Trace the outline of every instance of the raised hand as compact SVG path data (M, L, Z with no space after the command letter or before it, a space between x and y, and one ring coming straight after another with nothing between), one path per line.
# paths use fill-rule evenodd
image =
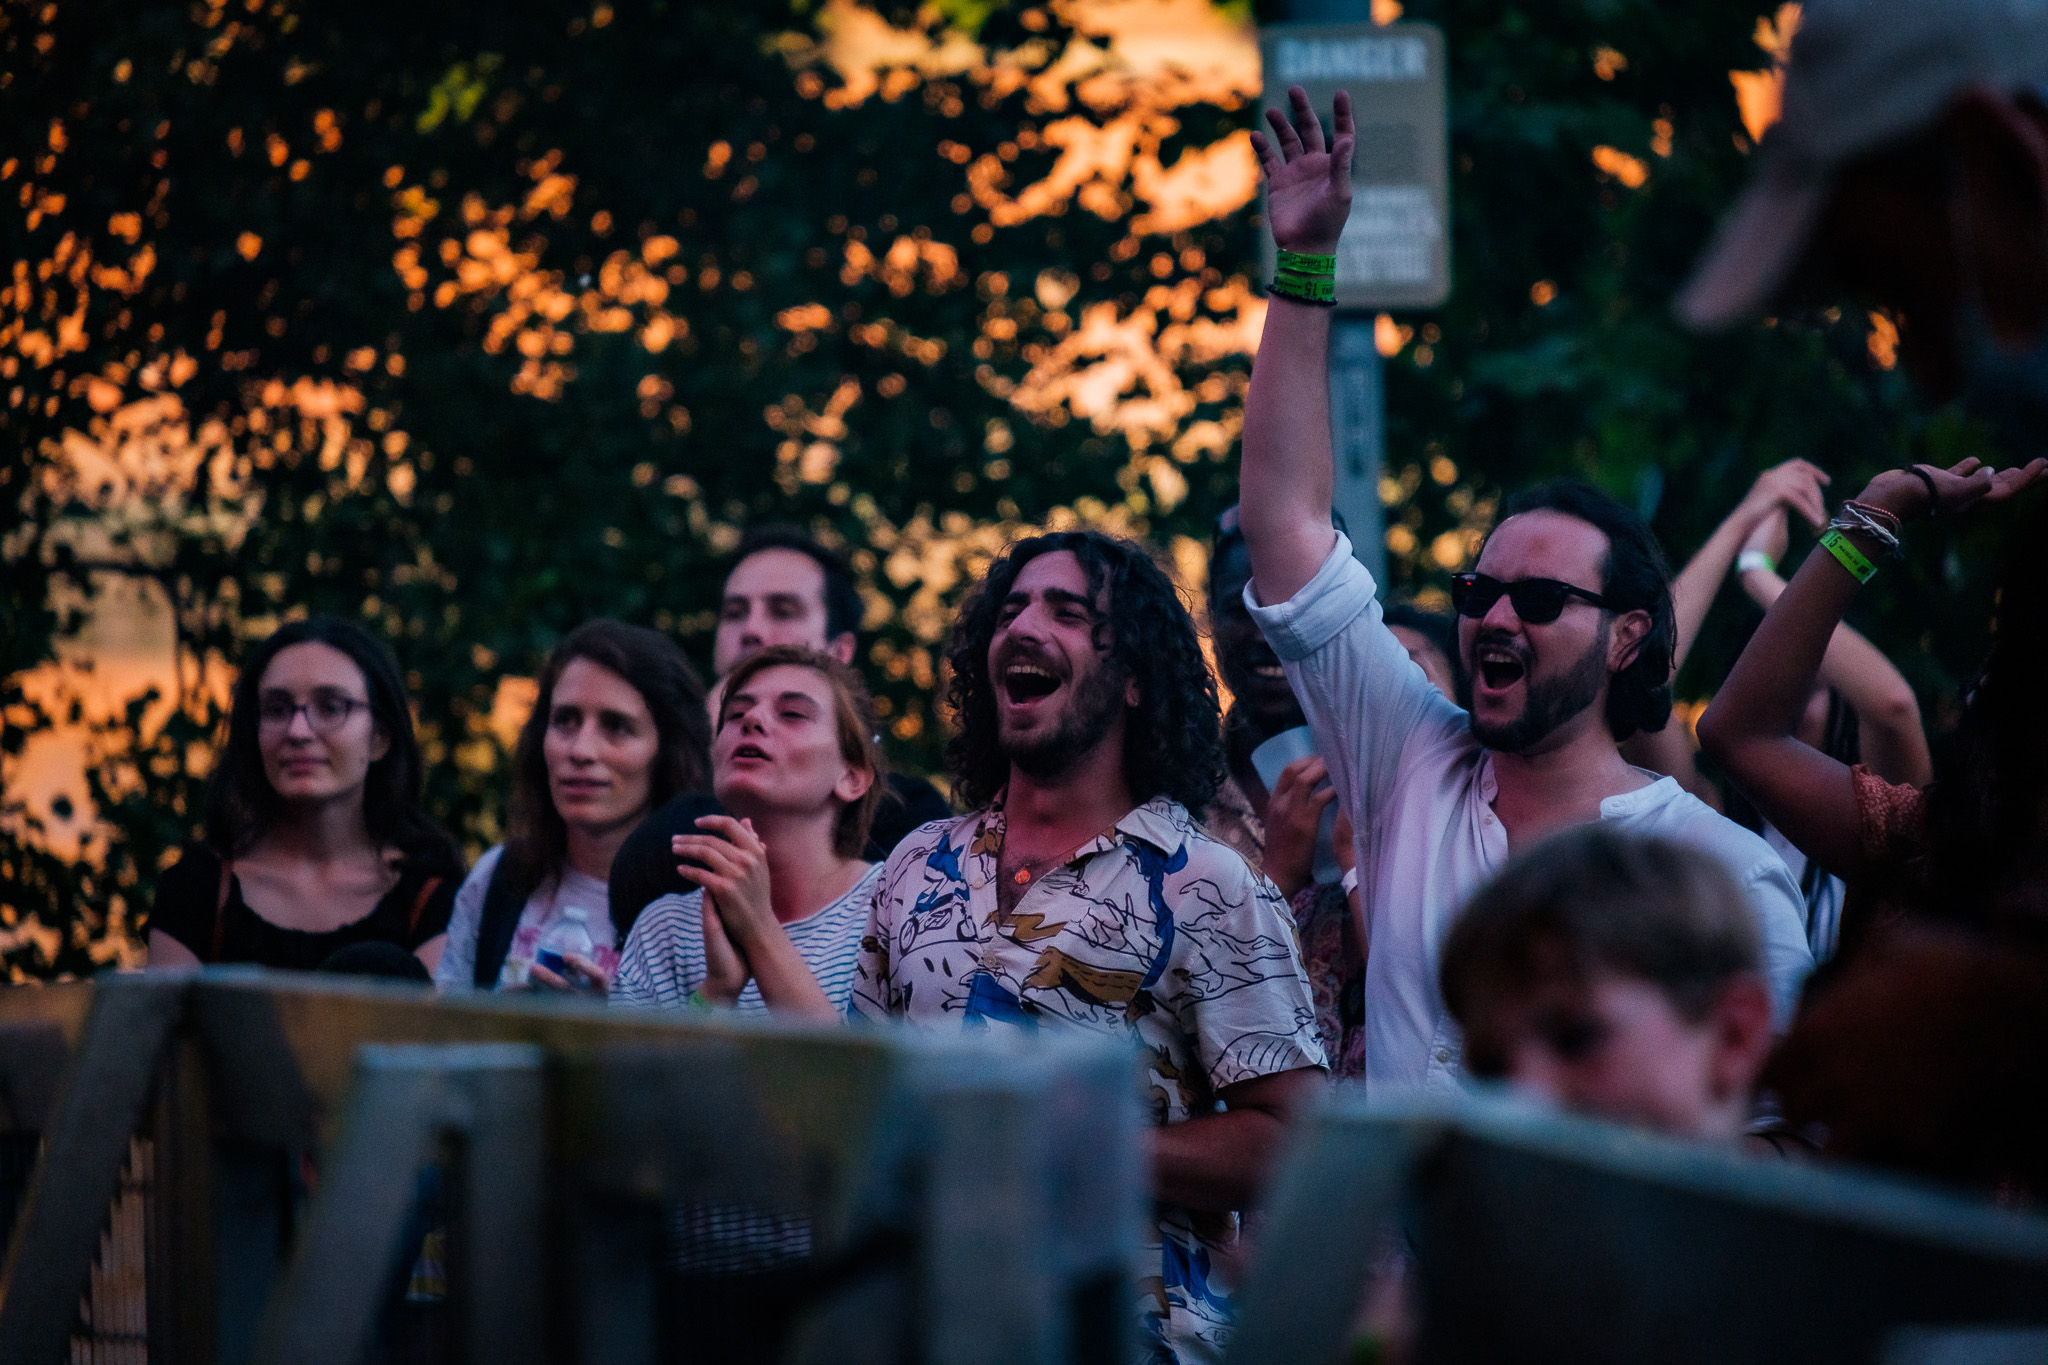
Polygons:
M1760 523L1781 509L1795 512L1816 530L1824 527L1828 519L1824 489L1832 481L1829 475L1807 460L1795 458L1775 466L1759 475L1743 502L1742 509Z
M1334 100L1334 143L1326 148L1322 127L1302 87L1288 90L1293 122L1276 110L1266 111L1275 141L1254 130L1250 137L1267 183L1267 217L1276 243L1283 249L1314 254L1333 254L1349 213L1351 201L1351 169L1355 135L1349 94L1339 91Z
M1888 510L1901 517L1955 514L1982 503L2003 502L2048 474L2048 458L2038 458L2026 465L1997 470L1972 456L1945 470L1926 464L1881 473L1870 482L1859 500Z
M1289 900L1312 879L1316 844L1323 812L1336 795L1323 759L1312 755L1292 761L1283 769L1268 800L1265 818L1266 839L1262 861L1263 871Z

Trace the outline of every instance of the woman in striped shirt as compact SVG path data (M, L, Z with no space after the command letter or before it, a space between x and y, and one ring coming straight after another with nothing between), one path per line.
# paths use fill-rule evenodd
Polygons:
M614 1004L767 1010L815 1019L842 1018L879 865L859 859L886 775L867 691L853 671L827 653L781 645L754 655L732 671L726 682L713 744L714 791L727 813L698 819L699 833L675 836L673 846L681 875L702 889L656 900L641 914L626 943L609 993Z

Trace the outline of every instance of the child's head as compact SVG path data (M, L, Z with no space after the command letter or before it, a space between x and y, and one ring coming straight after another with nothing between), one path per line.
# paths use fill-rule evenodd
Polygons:
M1752 1087L1772 1042L1771 998L1763 975L1758 934L1741 888L1718 861L1672 842L1620 834L1595 823L1555 836L1517 858L1475 896L1448 934L1440 976L1443 998L1464 1032L1465 1066L1475 1077L1504 1080L1575 1111L1683 1136L1735 1140L1743 1132Z

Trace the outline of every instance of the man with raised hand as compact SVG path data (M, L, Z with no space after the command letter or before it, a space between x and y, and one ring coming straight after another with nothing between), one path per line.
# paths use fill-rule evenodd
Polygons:
M1246 406L1240 514L1254 569L1246 601L1282 661L1356 832L1357 874L1370 945L1365 986L1366 1084L1373 1095L1455 1088L1461 1070L1459 1034L1437 987L1439 952L1456 911L1516 851L1565 826L1600 820L1701 848L1731 870L1756 916L1781 1024L1810 965L1797 886L1768 845L1665 779L1627 764L1617 746L1631 734L1666 724L1674 629L1668 568L1642 518L1585 483L1545 484L1515 499L1484 545L1475 572L1453 576L1459 652L1470 679L1470 715L1442 696L1386 627L1374 582L1328 519L1333 483L1327 367L1334 253L1349 211L1354 133L1348 96L1337 95L1332 147L1301 89L1290 90L1293 119L1269 112L1274 139L1252 135L1268 182L1267 216L1282 254Z
M959 613L949 654L948 700L958 728L947 750L956 795L974 810L924 827L898 845L884 871L855 974L852 1012L934 1028L1083 1029L1129 1038L1137 1047L1154 1128L1150 1148L1157 1228L1139 1298L1152 1365L1217 1360L1228 1335L1236 1211L1252 1207L1296 1107L1319 1086L1325 1059L1292 922L1276 888L1195 822L1223 773L1217 694L1193 623L1172 582L1140 545L1079 530L1032 537L1009 546Z

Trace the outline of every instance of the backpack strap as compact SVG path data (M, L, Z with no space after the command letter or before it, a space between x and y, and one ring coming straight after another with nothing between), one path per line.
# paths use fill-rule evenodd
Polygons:
M419 923L427 907L445 879L439 876L434 876L426 879L413 903L408 918L408 938L416 935Z
M218 889L210 951L207 962L219 962L224 952L226 926L225 912L229 898L233 875L232 858L221 854Z
M508 852L501 852L488 884L480 916L473 981L478 990L494 989L513 940L526 901L534 887L521 885L527 878L514 875L510 865L513 861Z

